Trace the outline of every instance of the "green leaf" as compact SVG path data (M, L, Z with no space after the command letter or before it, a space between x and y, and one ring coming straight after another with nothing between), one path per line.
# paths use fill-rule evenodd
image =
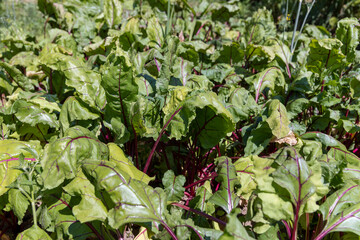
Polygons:
M13 92L14 87L6 80L5 76L2 75L0 71L0 88L1 92L5 93L10 94Z
M15 82L22 90L31 91L35 88L34 87L29 79L21 73L22 72L15 67L5 62L1 61L0 62L0 67L4 68L4 69Z
M183 175L177 176L175 176L174 172L171 170L167 170L169 171L165 172L163 178L162 177L162 182L165 188L165 192L166 192L168 197L168 201L178 201L184 196L185 188L182 186L184 185L186 180L184 176Z
M254 86L255 94L255 100L257 103L261 93L267 88L272 91L272 95L279 94L283 92L285 84L285 80L281 70L275 67L271 67L261 72L251 76L245 79L248 84L252 84Z
M43 230L39 227L35 225L32 226L32 227L24 231L17 235L16 240L51 240L52 238Z
M66 179L72 179L76 176L78 169L86 159L108 159L108 148L91 134L89 130L83 128L78 126L70 128L64 133L64 137L53 141L45 146L44 153L41 162L41 166L43 167L43 171L41 174L44 184L44 189L51 189L58 186Z
M132 105L131 110L132 115L131 118L131 123L137 134L138 134L142 137L151 137L155 139L157 138L161 130L160 123L159 104L157 104L144 97L139 97L136 102Z
M320 210L326 223L326 224L321 232L315 239L317 240L321 239L329 233L332 232L351 232L360 235L360 204L359 200L360 192L360 186L356 185L351 186L346 186L332 194L331 196L327 197L326 201L321 205Z
M109 28L112 28L116 25L120 24L122 20L122 9L123 11L122 2L119 0L105 0L104 3L104 17L107 24Z
M343 150L346 150L346 148L341 142L337 140L333 137L329 135L319 132L309 132L302 135L301 138L307 140L315 140L322 143L324 147L334 147L339 148Z
M231 212L231 213L227 215L228 221L227 225L226 226L224 234L218 239L221 240L254 240L254 238L250 237L245 228L242 224L238 218L238 214L239 215L241 211L238 207Z
M199 141L202 147L206 148L210 148L216 145L221 138L225 137L228 133L233 131L234 127L234 124L231 113L224 107L215 93L211 92L200 92L187 97L187 95L190 89L183 87L176 87L171 93L171 98L167 105L163 109L165 116L165 121L168 121L174 112L181 107L182 107L181 111L177 114L169 124L168 129L170 132L170 138L174 137L174 138L179 139L187 135L189 130L194 137L193 141Z
M97 119L101 116L100 115L91 111L87 105L76 97L70 97L69 96L62 106L59 119L62 129L63 133L64 132L70 127L70 125L73 121L82 120L93 120Z
M239 122L241 120L246 120L251 116L249 115L253 114L257 113L258 109L258 105L256 104L255 100L248 90L244 88L232 88L230 89L226 88L222 88L219 92L219 96L224 99L222 100L227 103L226 104L226 109L231 113L233 117L235 122Z
M344 18L346 19L341 19L337 24L336 34L336 38L340 40L343 44L341 48L342 53L345 55L348 62L352 62L355 58L356 54L356 49L359 43L359 37L358 20L355 18Z
M159 22L159 19L155 17L151 17L153 18L148 19L148 24L146 30L148 37L150 41L149 45L152 47L157 48L161 48L164 42L163 29Z
M135 167L131 161L126 157L122 149L119 147L114 143L110 143L108 144L109 152L109 161L116 164L116 166L124 171L132 178L143 182L147 184L152 180L154 180L154 177L150 177L146 174Z
M95 188L92 184L86 177L81 170L74 179L70 183L66 185L63 189L72 196L80 196L81 198L80 203L72 208L73 213L77 220L78 220L82 223L96 220L101 221L105 221L107 217L107 210L105 206L99 198L95 194Z
M11 208L18 219L18 223L19 225L21 224L29 205L30 205L29 200L22 194L20 190L16 189L10 189L8 193L8 198Z
M103 65L101 69L102 75L102 80L101 84L105 90L107 103L106 107L112 110L106 116L108 122L111 122L114 117L117 121L121 121L125 126L125 127L129 127L130 122L129 118L130 114L130 103L136 101L138 92L138 86L134 76L134 69L130 61L128 53L119 48L117 48L111 52L107 58L107 62Z
M323 39L319 40L313 39L310 44L310 51L307 60L307 66L306 64L307 69L314 73L321 74L324 70L333 71L339 68L346 66L344 63L344 59L345 57L341 51L342 44L340 40L336 39Z
M221 157L216 159L219 170L218 173L219 175L217 181L221 182L221 186L219 190L208 200L217 205L222 207L229 214L237 205L239 200L235 193L235 188L238 183L235 167L232 163L230 158L226 157Z
M266 121L270 127L272 132L275 137L279 139L284 137L288 135L290 131L290 130L289 126L290 122L288 118L286 109L284 105L278 100L272 100L268 105L268 117Z
M78 199L72 197L68 194L63 191L56 190L56 194L53 193L45 196L43 200L48 206L48 214L53 221L54 226L56 226L52 231L56 230L54 234L56 237L56 239L74 239L85 240L88 238L96 237L91 228L92 227L99 232L99 227L97 223L95 226L95 222L83 224L78 221L74 215L73 210L72 212L73 201L76 203Z
M49 52L45 49L40 54L39 61L45 66L57 71L61 72L65 77L65 82L68 87L72 87L76 90L76 94L86 103L91 107L99 111L103 109L105 104L105 97L104 90L100 84L101 80L101 75L93 71L88 69L84 62L77 58L59 53L55 52Z
M14 112L16 117L20 122L26 123L34 127L40 124L48 125L50 127L58 129L59 128L59 124L55 115L47 112L43 110L39 107L36 105L23 100L18 100L13 103L11 110L13 114Z
M350 82L350 86L351 96L354 98L359 98L360 96L360 79L358 78L353 78Z
M283 148L277 154L276 162L278 166L277 170L271 175L276 183L284 189L284 191L288 192L286 199L292 203L294 207L294 216L301 216L303 212L315 212L318 208L316 201L320 200L328 191L328 188L322 183L321 168L318 162L313 163L311 166L299 155L295 149L291 148Z
M114 228L118 228L124 224L133 222L140 223L152 222L157 226L159 223L166 226L164 215L166 208L166 203L167 199L166 194L162 189L158 188L154 189L143 182L132 178L123 170L111 162L103 161L89 161L83 166L86 173L92 176L98 185L108 193L115 206L108 211L108 218L110 226Z

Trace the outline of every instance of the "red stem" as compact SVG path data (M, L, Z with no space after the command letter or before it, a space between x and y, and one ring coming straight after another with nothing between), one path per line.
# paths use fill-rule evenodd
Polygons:
M152 157L155 152L156 148L160 141L162 136L164 133L167 127L170 123L171 121L175 116L182 108L181 106L180 108L175 111L171 116L170 118L163 127L154 145L148 158L145 166L143 172L146 173L150 165L152 158Z

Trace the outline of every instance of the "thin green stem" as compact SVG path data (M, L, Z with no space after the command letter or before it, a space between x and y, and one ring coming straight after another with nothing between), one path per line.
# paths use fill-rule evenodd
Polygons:
M305 25L306 21L313 6L316 1L317 0L313 0L313 1L310 6L310 8L308 5L307 12L304 19L301 27L299 33L298 37L296 39L295 43L293 47L295 48L299 39L300 36L302 32Z
M299 17L301 12L302 0L299 0L299 2L297 14L294 28L293 33L291 45L291 53L293 54L295 46L294 47L296 33L299 20Z
M31 195L32 200L31 202L32 210L34 225L37 226L37 222L36 209L35 202L34 193L32 190Z
M167 16L167 23L165 32L165 36L167 36L170 30L171 24L171 2L170 0L168 1Z

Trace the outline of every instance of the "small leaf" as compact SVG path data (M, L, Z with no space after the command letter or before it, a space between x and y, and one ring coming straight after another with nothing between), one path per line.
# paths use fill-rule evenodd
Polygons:
M20 225L22 222L23 217L24 217L29 205L30 204L28 199L22 194L20 190L16 189L11 189L8 194L8 199L11 207L18 219L18 224Z

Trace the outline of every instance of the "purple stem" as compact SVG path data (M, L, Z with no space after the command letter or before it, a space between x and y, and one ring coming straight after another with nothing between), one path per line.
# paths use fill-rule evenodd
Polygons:
M224 226L226 226L226 222L223 221L212 216L198 210L194 209L191 208L182 204L178 203L172 203L172 205L177 206L184 209L188 211L190 211L197 214L202 216L206 218L216 222Z
M358 209L352 213L350 213L344 217L342 217L334 224L330 227L325 230L324 230L313 240L321 240L323 238L331 231L340 224L346 220L350 218L356 216L354 215L358 213L359 211L360 213L360 209Z
M154 56L154 60L158 71L160 74L161 68L158 63L155 57Z
M188 224L184 225L179 225L176 227L186 227L190 228L196 233L200 240L203 240L202 236L200 234L195 228L190 225L186 225Z
M178 240L178 239L175 234L172 230L165 222L161 221L161 222L163 226L170 235L171 235L172 239L177 240Z
M180 108L175 111L171 116L170 118L163 127L154 145L148 158L145 166L143 172L146 173L150 165L152 158L152 157L155 152L156 148L160 141L162 136L167 128L171 121L175 116L182 108L181 106Z
M261 86L263 83L264 79L269 72L274 69L278 69L277 67L273 67L271 68L265 73L260 81L259 85L256 92L256 103L257 103L259 98Z
M284 220L282 220L282 222L284 225L286 229L287 234L290 239L291 236L291 229L287 222Z

